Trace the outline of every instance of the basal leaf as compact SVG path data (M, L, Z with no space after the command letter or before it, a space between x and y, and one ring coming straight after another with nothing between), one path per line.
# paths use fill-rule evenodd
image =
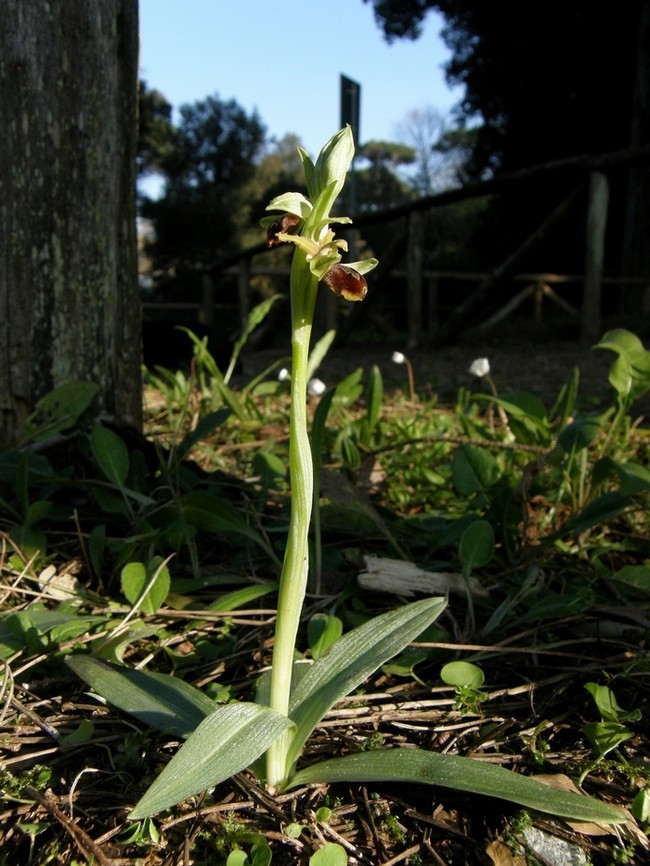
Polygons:
M358 753L326 761L299 771L291 777L290 787L308 784L346 782L401 782L430 784L506 800L528 808L579 821L590 821L606 823L623 823L627 818L619 809L590 797L554 788L542 782L493 764L466 757L430 752L418 749L390 749L379 751Z
M166 674L148 672L121 667L87 655L73 655L65 659L67 666L97 693L111 704L132 715L140 721L158 730L184 738L188 737L201 721L215 709L215 703L201 691L180 679Z
M288 718L268 708L251 703L241 702L219 707L200 723L194 732L163 770L130 814L131 821L149 817L186 799L205 791L249 766L283 733L292 726Z
M440 614L446 606L446 598L430 598L414 602L374 618L346 634L333 644L329 652L314 663L295 689L290 702L289 715L297 726L288 754L287 771L298 757L304 743L316 725L336 702L349 694L383 664L400 652L426 629Z

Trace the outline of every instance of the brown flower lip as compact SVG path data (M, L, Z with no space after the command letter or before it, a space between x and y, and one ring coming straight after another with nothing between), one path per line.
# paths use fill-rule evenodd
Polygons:
M301 221L299 217L290 213L286 213L277 219L268 227L267 232L266 244L269 248L277 246L283 243L277 236L281 232L292 234Z
M327 286L338 296L350 301L359 301L363 300L367 292L367 283L364 277L352 268L341 264L337 264L332 266L323 279Z

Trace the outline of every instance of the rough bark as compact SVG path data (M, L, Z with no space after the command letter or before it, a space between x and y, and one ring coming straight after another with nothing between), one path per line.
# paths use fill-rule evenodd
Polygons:
M0 21L0 102L3 112L3 135L0 141L0 444L11 444L36 402L53 388L75 380L92 381L99 386L99 408L121 422L139 426L141 420L140 309L138 293L135 212L135 160L138 57L138 0L76 0L59 4L40 0L5 0Z

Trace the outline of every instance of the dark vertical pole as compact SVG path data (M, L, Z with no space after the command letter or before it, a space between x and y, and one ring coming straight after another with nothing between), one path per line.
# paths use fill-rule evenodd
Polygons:
M592 172L590 176L585 245L585 273L582 309L581 337L584 342L592 343L599 338L601 326L601 300L602 274L609 193L609 184L606 175L601 172Z

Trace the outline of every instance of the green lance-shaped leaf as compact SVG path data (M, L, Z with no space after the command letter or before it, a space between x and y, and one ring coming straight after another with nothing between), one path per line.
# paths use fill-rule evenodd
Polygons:
M627 818L619 809L587 796L554 788L536 779L519 774L493 764L466 757L430 752L418 749L390 749L381 751L358 753L326 761L299 771L291 777L290 787L308 784L344 782L401 782L430 784L506 800L531 809L578 821L612 823L623 823Z
M316 661L299 683L291 697L289 715L296 725L296 731L288 751L287 772L298 757L304 743L315 727L336 702L349 694L383 664L399 653L437 618L446 606L446 598L430 598L417 601L374 618L353 630L334 643L330 651Z
M473 569L486 565L493 557L495 549L494 531L487 521L480 519L470 524L463 533L459 545L459 558L463 568L463 572L467 577Z
M242 702L218 707L213 713L204 720L167 765L138 803L129 816L132 821L149 817L186 799L213 787L249 766L283 733L291 727L291 721L281 714L253 703Z
M103 472L109 480L119 488L124 487L129 467L129 453L124 441L115 433L107 428L97 425L92 430L90 437L91 450L95 459Z
M168 675L124 668L87 655L73 655L65 660L68 667L109 703L130 714L142 722L160 731L184 738L188 737L207 716L215 710L215 704L207 695L179 678Z

